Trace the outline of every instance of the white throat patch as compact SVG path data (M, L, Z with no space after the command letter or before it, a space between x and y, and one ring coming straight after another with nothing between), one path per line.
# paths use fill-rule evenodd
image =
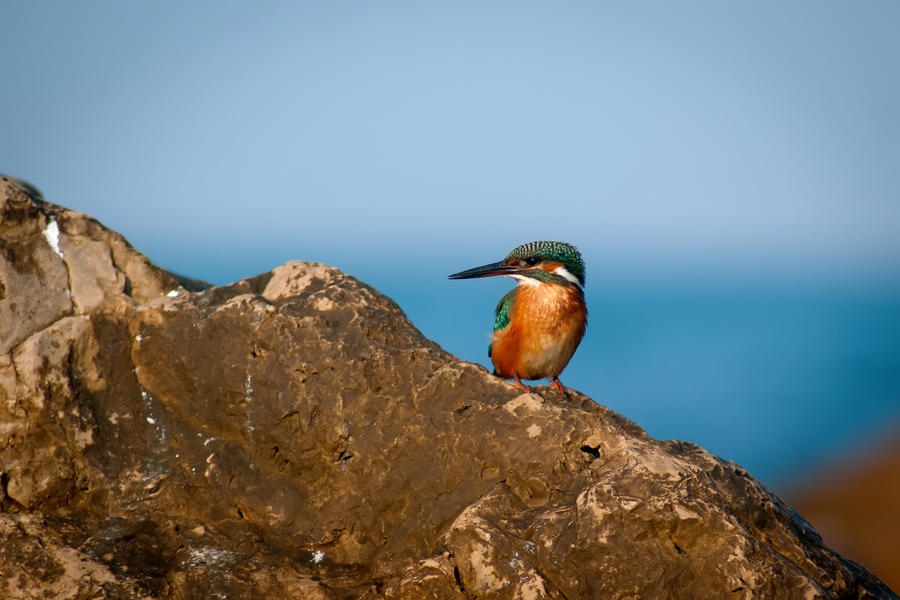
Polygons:
M531 277L515 274L505 275L511 277L517 280L518 285L535 286L535 287L547 284L546 283ZM558 267L552 272L555 274L574 284L583 291L583 287L576 277L563 267Z
M580 281L571 273L564 267L560 266L553 270L554 274L558 275L575 284L580 288L582 288Z
M516 274L511 274L507 276L517 279L518 285L534 286L538 286L542 285L542 282L530 277L525 276Z

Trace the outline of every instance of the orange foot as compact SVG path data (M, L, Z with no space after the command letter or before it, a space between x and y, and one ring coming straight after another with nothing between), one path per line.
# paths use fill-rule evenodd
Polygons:
M551 382L551 387L555 387L557 389L562 393L564 397L568 399L568 395L567 390L561 382L557 376Z
M530 386L523 384L520 379L516 374L514 377L514 385L518 388L524 392L529 393L533 393L534 389Z

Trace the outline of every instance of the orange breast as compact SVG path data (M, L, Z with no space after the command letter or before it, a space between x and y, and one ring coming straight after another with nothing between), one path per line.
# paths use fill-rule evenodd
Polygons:
M521 285L517 291L516 301L510 313L510 322L505 329L496 331L493 336L492 362L498 375L507 378L518 376L523 379L556 378L562 372L577 348L585 331L587 319L587 310L583 298L579 292L570 287L547 284L534 285Z

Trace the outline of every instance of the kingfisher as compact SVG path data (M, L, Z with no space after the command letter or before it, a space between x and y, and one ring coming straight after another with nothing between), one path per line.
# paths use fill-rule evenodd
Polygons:
M552 386L567 396L566 390L559 378L580 343L587 327L587 309L584 297L585 267L580 254L574 246L564 242L534 241L516 247L503 260L450 275L449 279L467 279L501 275L517 279L517 286L505 294L496 306L494 326L488 353L494 367L494 374L507 379L512 378L515 386L526 392L533 392L531 388L520 381L548 378Z

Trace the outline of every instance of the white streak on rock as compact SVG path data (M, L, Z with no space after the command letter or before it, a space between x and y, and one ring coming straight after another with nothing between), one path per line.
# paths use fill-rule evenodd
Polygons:
M62 258L64 257L59 244L59 233L60 233L57 221L55 219L51 218L48 224L42 233L54 252Z
M245 380L244 387L245 395L245 399L248 403L252 400L252 396L254 389L252 386L252 382L251 375L248 373Z

